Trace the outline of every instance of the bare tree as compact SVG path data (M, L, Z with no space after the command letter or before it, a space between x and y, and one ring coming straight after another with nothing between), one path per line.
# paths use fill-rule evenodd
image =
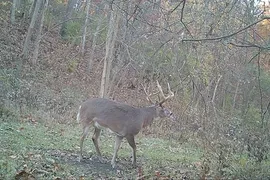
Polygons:
M37 2L37 0L34 0L31 4L31 5L28 12L28 16L31 18L34 12L35 7Z
M90 72L92 68L92 66L93 58L96 47L97 39L100 32L100 30L102 22L103 16L100 16L98 20L97 26L95 32L93 34L92 45L90 49L90 54L88 60L88 72Z
M91 0L87 0L87 1L86 16L84 25L83 30L82 45L81 50L81 54L84 55L85 49L86 34L87 30L87 26L89 18L89 13L91 2Z
M73 13L75 4L76 4L76 0L68 0L68 3L65 15L63 21L63 23L61 27L61 35L62 37L65 36L66 32L66 28L68 20L70 19Z
M120 2L119 6L112 4L112 9L110 18L109 27L107 34L106 45L106 53L104 61L104 65L103 70L101 83L100 96L103 97L107 97L108 95L108 90L111 71L111 67L113 58L113 54L116 40L119 29L119 24L121 17L121 9L123 9L123 2Z
M33 54L32 60L32 64L35 65L37 61L38 55L40 44L40 43L42 36L41 37L42 30L44 19L45 13L47 9L49 1L50 0L45 0L45 4L43 8L42 9L41 14L41 18L40 23L38 27L38 30L36 39L34 45L35 48Z
M37 1L33 15L31 19L31 21L30 25L28 29L27 36L26 36L24 45L22 55L23 53L23 58L27 58L29 53L30 40L32 35L33 35L33 33L34 27L38 17L38 12L41 6L42 2L42 0L37 0Z
M99 14L98 19L97 26L95 30L95 32L93 32L93 36L90 50L90 54L88 60L88 72L90 72L92 68L92 64L94 56L94 54L96 47L98 36L100 33L102 25L103 20L108 18L109 17L105 14ZM102 3L100 3L98 8L100 8L102 5Z
M11 9L11 23L14 24L15 22L15 18L16 10L17 0L13 0L12 6Z

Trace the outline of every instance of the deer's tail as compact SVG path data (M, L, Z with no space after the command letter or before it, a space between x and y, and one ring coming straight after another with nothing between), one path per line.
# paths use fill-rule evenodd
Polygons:
M76 117L78 124L80 121L80 114L81 106L80 106L78 111L77 118Z

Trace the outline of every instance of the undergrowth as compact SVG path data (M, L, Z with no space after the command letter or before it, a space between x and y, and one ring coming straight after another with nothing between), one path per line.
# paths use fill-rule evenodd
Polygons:
M167 140L139 134L136 140L137 146L138 168L132 168L130 158L131 149L126 141L123 142L119 151L118 156L117 169L112 169L110 165L110 160L112 157L114 141L114 135L105 131L101 134L100 145L102 152L103 162L97 158L91 138L87 139L84 144L84 150L83 154L86 160L78 162L79 140L81 133L81 128L76 122L67 124L62 124L51 121L47 122L36 120L34 116L23 116L11 115L9 110L2 111L0 129L1 143L0 158L0 179L10 179L24 177L36 179L93 179L97 178L110 179L120 178L125 179L135 179L140 175L148 179L158 178L187 179L196 179L204 177L213 178L224 178L251 179L255 178L266 179L270 177L268 170L270 163L266 160L260 163L255 161L247 155L243 154L236 154L224 157L227 158L219 161L227 161L227 166L222 167L222 173L215 172L220 165L218 161L204 149L191 142L181 143L181 144L174 140ZM8 115L2 116L7 111Z

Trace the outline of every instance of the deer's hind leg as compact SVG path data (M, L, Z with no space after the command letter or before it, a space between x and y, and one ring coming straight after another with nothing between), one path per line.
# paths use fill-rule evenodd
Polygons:
M132 165L135 166L136 166L136 142L135 144L134 136L132 135L128 136L126 138L129 144L132 148Z
M83 144L84 140L88 134L89 130L89 126L84 126L83 129L83 133L80 140L80 149L79 160L80 162L83 158L82 156L82 152Z
M111 161L112 168L115 168L115 164L116 166L115 162L117 155L117 153L120 147L123 137L116 135L115 141L114 152L113 157Z
M94 133L92 137L92 140L95 146L97 154L100 156L101 156L101 154L98 143L99 142L99 138L101 131L102 130L96 127L95 128Z

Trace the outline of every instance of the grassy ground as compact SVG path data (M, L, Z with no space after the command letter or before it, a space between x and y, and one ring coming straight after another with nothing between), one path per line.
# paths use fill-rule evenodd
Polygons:
M268 159L259 163L255 160L246 154L233 154L229 153L223 156L223 160L218 156L217 151L213 154L206 152L197 146L193 144L194 140L183 143L179 143L179 141L157 138L140 134L136 137L137 151L137 168L132 167L130 157L131 149L126 141L124 140L118 153L117 166L115 169L111 169L110 161L112 157L114 141L114 135L104 130L100 140L100 148L102 152L102 159L97 157L93 144L89 136L84 143L84 161L78 162L79 142L81 132L81 128L75 121L68 124L60 124L56 122L37 122L30 116L18 119L10 115L10 117L0 119L0 179L71 179L137 179L142 176L145 179L269 179L270 175L269 169L270 163Z
M103 160L99 161L96 155L91 138L86 138L84 149L84 155L85 159L81 162L78 162L79 140L81 133L80 125L75 124L42 123L31 120L21 122L9 120L11 121L1 121L0 128L0 149L0 179L17 179L25 177L29 179L110 179L118 178L125 179L135 179L139 176L152 179L159 176L162 177L178 179L196 177L196 165L200 160L202 153L199 149L189 144L180 144L176 142L138 135L136 140L137 144L138 168L131 167L130 157L131 149L125 140L119 150L116 170L110 167L110 161L112 157L114 140L113 135L108 132L102 132L100 144L103 155Z

